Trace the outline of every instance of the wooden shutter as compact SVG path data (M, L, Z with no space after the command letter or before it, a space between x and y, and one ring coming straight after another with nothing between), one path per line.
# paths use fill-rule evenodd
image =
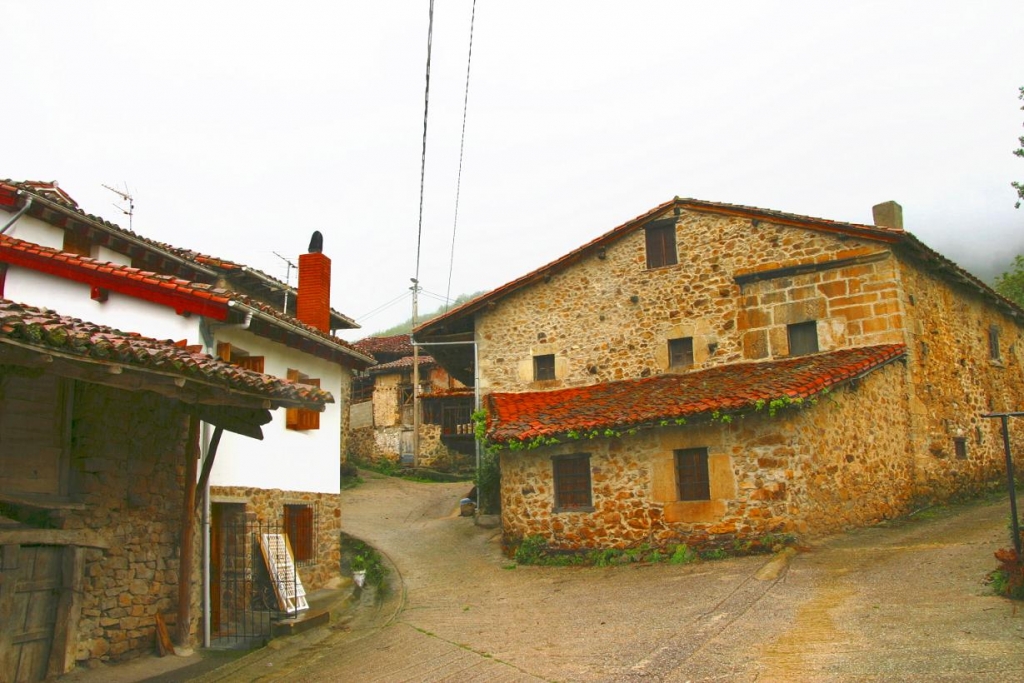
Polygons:
M309 505L287 504L284 507L284 526L292 547L295 561L307 561L314 559L313 527L313 507Z
M243 356L236 359L235 364L242 368L260 373L264 372L264 356Z

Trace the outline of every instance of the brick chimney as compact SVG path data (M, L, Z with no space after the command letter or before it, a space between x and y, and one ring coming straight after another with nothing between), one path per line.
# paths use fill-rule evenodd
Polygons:
M888 201L872 207L874 225L878 227L884 227L903 230L903 223L902 208L896 201Z
M308 252L299 256L299 280L297 300L296 317L301 321L326 333L330 333L330 296L331 260L322 253L322 234L317 230L313 235Z

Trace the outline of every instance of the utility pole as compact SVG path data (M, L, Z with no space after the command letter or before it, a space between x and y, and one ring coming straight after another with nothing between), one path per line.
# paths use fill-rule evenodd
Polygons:
M981 415L982 418L994 418L1000 420L1005 457L1011 517L1011 532L1014 547L1018 563L1022 561L1022 544L1017 509L1014 465L1011 452L1008 421L1010 417L1024 417L1024 412L1006 412L1002 413L990 413Z
M418 297L419 285L417 279L412 278L412 327L410 334L410 340L413 346L413 455L413 466L418 466L420 438L420 406L419 349L413 337L413 331L417 325L418 315Z

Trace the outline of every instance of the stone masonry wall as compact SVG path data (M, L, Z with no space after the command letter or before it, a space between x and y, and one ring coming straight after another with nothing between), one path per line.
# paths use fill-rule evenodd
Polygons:
M242 487L212 487L210 496L239 502L244 501L246 513L253 515L256 520L274 525L283 525L284 504L301 504L313 506L315 519L315 561L303 562L298 565L299 576L307 593L322 588L336 584L340 578L340 543L341 521L340 494L286 491L275 489L262 489Z
M363 462L377 463L387 461L397 463L400 459L400 435L405 430L401 427L385 427L377 429L369 427L351 431L349 443L350 453ZM471 462L472 458L447 448L441 441L441 425L421 424L420 431L420 454L418 466L448 471L457 469Z
M683 542L695 546L725 546L737 539L754 538L770 532L819 534L868 524L910 511L914 492L914 466L907 447L906 370L899 361L875 371L855 385L848 385L820 399L815 406L784 409L773 417L762 411L736 417L731 424L709 423L645 430L635 436L570 443L530 451L502 452L502 520L505 536L511 539L540 534L554 547L568 549L635 546L646 542L660 547ZM551 456L588 452L591 457L593 511L555 512ZM677 501L673 449L708 447L712 494L709 501Z
M909 388L912 420L912 438L920 497L944 498L958 491L969 492L985 482L1005 476L1005 459L1000 420L981 418L982 414L997 411L1018 411L1024 408L1024 327L965 287L953 287L918 266L904 265L900 271L908 320L908 353L913 381ZM1024 468L1024 419L1010 419L1012 452L1017 456L1017 468ZM990 358L989 336L992 325L998 329L1000 352L998 360ZM967 457L956 456L956 440L961 438Z
M170 401L145 392L134 393L87 384L76 384L71 467L71 491L87 508L67 512L64 527L90 529L111 540L110 549L87 549L83 583L82 614L78 630L77 661L114 661L151 653L155 646L155 616L158 612L171 617L176 613L179 564L180 522L183 502L187 417ZM193 582L192 615L199 616L199 585ZM193 620L191 631L194 638L198 619ZM194 532L199 539L198 521Z
M894 267L883 244L750 219L684 211L677 220L678 265L647 269L644 230L638 230L607 246L603 258L595 254L542 281L505 296L494 309L478 313L476 334L481 361L481 384L483 391L528 391L583 385L661 373L668 370L667 339L692 336L696 369L744 360L786 355L785 324L817 319L823 349L903 341L899 304L892 282ZM532 357L554 353L556 379L538 382L532 380ZM815 273L764 280L764 271L798 266L819 268ZM822 262L871 258L883 259L871 263L828 268ZM754 277L754 282L738 286L735 276Z

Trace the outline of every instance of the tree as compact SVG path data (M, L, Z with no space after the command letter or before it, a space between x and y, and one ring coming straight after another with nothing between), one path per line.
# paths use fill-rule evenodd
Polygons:
M1024 307L1024 255L1017 255L1010 271L1004 273L996 278L995 283L995 290L1005 297L1012 300L1018 304ZM1024 190L1018 188L1018 192L1024 193ZM1024 144L1024 138L1021 143Z
M1015 205L1016 208L1020 208L1022 200L1024 202L1024 183L1014 181L1011 184L1019 195ZM1024 135L1018 138L1021 147L1017 148L1013 153L1018 156L1024 158ZM1024 87L1020 87L1019 99L1024 100ZM1018 263L1017 271L1019 272L1020 268ZM1024 105L1020 108L1024 111Z

